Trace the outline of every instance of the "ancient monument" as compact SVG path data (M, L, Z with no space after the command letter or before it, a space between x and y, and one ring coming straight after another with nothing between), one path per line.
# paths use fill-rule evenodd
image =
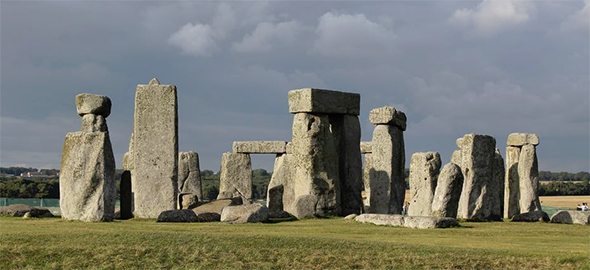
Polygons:
M440 156L438 152L417 152L412 155L410 165L409 181L411 198L409 202L409 207L406 213L410 216L431 216L431 208L434 195L437 185L441 162Z
M144 218L157 218L162 211L177 208L178 180L178 153L177 98L176 85L161 85L158 80L154 78L146 85L138 85L136 91L133 133L130 145L131 162L133 163L131 172L134 214L135 217Z
M405 181L405 152L403 134L406 128L406 115L392 107L382 107L371 110L369 117L369 121L375 126L373 133L371 144L366 143L362 146L365 157L364 182L366 202L368 202L368 207L367 212L371 213L394 214L401 214L404 202L406 186Z
M501 220L502 216L502 204L503 192L501 192L504 180L504 165L502 157L499 152L495 147L496 142L493 137L486 135L480 135L471 133L460 138L456 141L459 149L453 153L452 162L456 164L460 167L463 174L464 180L457 213L457 218L469 220L487 221L496 220Z
M542 211L541 205L537 194L539 183L538 174L539 176L536 151L536 147L539 143L539 139L536 134L518 133L512 133L508 135L506 151L506 168L504 192L504 218L511 218L517 214L535 211Z
M67 133L62 152L60 176L60 206L62 218L69 220L94 221L110 221L114 218L115 195L116 190L114 177L115 171L115 162L109 136L106 119L110 115L111 103L109 97L90 94L78 94L76 98L76 106L78 115L82 117L80 131Z

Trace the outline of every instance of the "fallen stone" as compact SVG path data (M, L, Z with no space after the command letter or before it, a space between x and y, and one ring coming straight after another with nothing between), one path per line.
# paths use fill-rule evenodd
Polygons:
M179 193L183 194L180 198L184 204L188 207L195 204L202 199L202 185L199 164L199 158L197 152L179 152L178 163L178 179ZM181 209L190 209L184 207ZM181 203L180 206L184 206Z
M217 200L205 203L191 210L193 211L198 215L204 214L207 213L215 213L219 215L221 215L223 208L228 207L226 206L241 205L242 203L241 198L237 198L233 199L227 199Z
M517 214L513 216L511 221L514 222L549 222L550 220L548 214L542 211L534 211L530 212Z
M179 201L180 209L191 209L195 208L200 204L199 202L199 198L197 195L190 193L184 194L186 193L181 193L179 196Z
M530 133L510 133L507 140L507 145L510 146L523 146L527 144L535 145L535 146L539 144L539 138L536 134Z
M42 208L32 207L27 205L21 204L15 204L7 206L0 207L0 216L22 217L29 212L30 217L42 218L43 217L51 217L55 216L46 208Z
M309 88L290 90L288 94L289 112L292 113L303 113L326 114L340 114L359 115L360 109L360 95L355 93L349 93L337 91Z
M85 93L76 95L76 105L77 113L81 116L88 114L92 114L99 115L103 116L105 118L109 116L111 111L111 99L105 96Z
M409 206L407 212L408 216L430 216L434 194L437 185L437 181L441 165L441 160L438 152L418 152L413 154L411 158L409 179L410 185L410 195Z
M28 212L24 214L22 218L25 219L30 219L32 217L30 212Z
M177 209L178 179L178 129L177 96L176 85L161 85L157 79L153 79L146 85L137 85L135 99L135 106L132 151L133 159L132 186L134 197L134 216L140 218L157 218L162 211Z
M249 154L235 153L231 153L227 152L222 155L221 161L219 194L217 200L237 197L241 197L243 201L251 201L252 197L252 178L251 159Z
M372 140L372 148L370 167L365 169L369 170L369 179L367 180L370 192L369 196L370 200L369 213L394 214L401 214L404 201L406 188L405 177L405 156L403 132L400 128L388 125L378 125L374 128Z
M377 225L391 226L413 228L421 229L442 228L446 228L455 227L459 226L459 225L456 219L447 217L436 217L414 216L391 215L385 214L363 214L356 217L355 221L363 223L369 223Z
M394 125L398 127L404 131L406 130L406 123L407 119L406 114L402 112L397 110L393 107L389 106L382 107L376 108L370 111L369 117L369 121L374 125Z
M372 143L370 142L361 142L360 144L360 148L361 154L365 154L373 152L372 151Z
M269 216L269 212L267 207L257 203L242 205L234 206L228 206L223 208L220 221L224 222L228 222L236 224L241 223L249 223L264 222L268 220Z
M346 220L353 220L359 215L355 214L350 214L346 216L343 218Z
M519 192L519 203L520 213L523 213L542 210L538 195L539 179L538 165L535 147L534 145L527 144L522 147L520 153L518 165Z
M234 141L232 149L234 153L259 154L281 154L286 152L286 147L287 141Z
M116 191L115 184L115 161L108 133L104 132L72 132L67 134L63 146L59 181L60 195L60 208L62 218L68 220L95 221L111 221L114 217L115 195Z
M206 213L202 213L197 215L197 221L200 222L213 222L220 221L221 215L217 213L208 212Z
M178 210L167 210L160 213L157 219L157 222L197 222L198 220L197 215L191 210L185 209L182 209Z
M565 210L561 210L556 213L551 217L550 222L552 223L573 224L577 224L586 225L590 224L590 211L583 211Z
M438 177L438 183L433 198L431 215L437 217L451 217L455 218L457 215L457 211L463 183L463 175L459 166L453 163L448 163L442 169Z

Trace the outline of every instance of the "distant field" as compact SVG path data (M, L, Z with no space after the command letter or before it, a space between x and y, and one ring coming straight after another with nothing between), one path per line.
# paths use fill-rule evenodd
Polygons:
M586 195L584 196L540 196L539 198L543 206L547 205L548 206L563 208L570 208L575 209L577 205L583 202L590 204L590 195Z

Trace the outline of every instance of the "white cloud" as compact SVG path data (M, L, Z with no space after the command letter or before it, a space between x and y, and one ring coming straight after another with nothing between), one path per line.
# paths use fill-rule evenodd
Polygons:
M289 43L295 41L297 35L303 30L303 26L299 23L295 21L289 21L287 22L282 22L275 24L267 22L259 23L251 34L246 35L239 43L234 44L233 49L239 52L260 52L269 51L275 43Z
M320 17L316 32L319 38L315 41L313 51L325 56L364 56L375 53L387 53L392 50L395 37L394 33L389 29L383 25L370 20L363 14L357 14L353 15L328 12Z
M188 23L183 26L177 31L170 36L168 40L169 44L179 47L184 53L197 57L205 56L209 56L219 49L218 42L224 40L227 36L236 26L236 21L235 14L230 6L224 3L218 6L216 13L212 20L212 24L192 23Z
M452 22L470 27L472 27L476 35L488 37L510 28L525 23L530 19L532 6L529 2L514 0L484 0L474 9L460 9L455 11L451 18Z
M585 30L587 31L590 27L590 0L584 0L584 6L580 10L574 13L569 16L563 21L561 25L561 29L566 31L571 30Z

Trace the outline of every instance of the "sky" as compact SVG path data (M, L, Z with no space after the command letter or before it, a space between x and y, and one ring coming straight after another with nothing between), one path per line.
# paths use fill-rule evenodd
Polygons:
M406 167L413 152L439 151L444 165L449 161L457 138L471 132L495 136L498 147L504 154L508 133L529 132L539 134L538 158L540 171L590 171L590 1L537 1L485 0L481 1L331 1L204 2L194 1L170 2L142 1L0 1L0 166L19 166L58 169L65 133L79 130L80 120L75 111L75 95L84 92L109 96L114 104L107 122L118 168L127 149L133 125L134 95L136 86L157 77L162 84L175 84L178 90L179 151L198 151L202 169L219 170L221 153L231 150L232 142L238 140L290 140L292 116L288 111L287 92L292 89L311 87L361 93L362 140L370 140L373 128L367 118L372 108L390 105L405 112L409 120L405 134ZM253 156L253 167L272 170L273 155Z

